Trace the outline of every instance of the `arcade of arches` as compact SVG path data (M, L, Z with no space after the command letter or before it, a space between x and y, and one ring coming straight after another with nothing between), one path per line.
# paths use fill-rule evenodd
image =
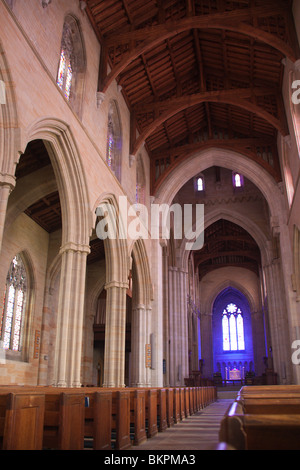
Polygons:
M248 0L237 2L206 0L143 1L69 0L35 1L0 0L0 317L0 383L79 387L83 384L111 387L175 386L196 381L199 376L223 382L234 372L256 383L300 384L300 366L294 353L300 339L300 128L297 86L300 79L300 3L294 0ZM178 237L175 212L170 214L168 235L153 237L139 210L142 204L151 220L153 206L192 207L204 208L202 245L188 243L198 221ZM140 237L99 236L98 226L105 218L107 226L128 230L134 215L138 221Z

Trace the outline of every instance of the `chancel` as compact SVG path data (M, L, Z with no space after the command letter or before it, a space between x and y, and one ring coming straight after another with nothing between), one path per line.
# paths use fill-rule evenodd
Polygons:
M167 445L192 449L299 448L300 417L300 359L296 349L300 343L300 107L298 100L300 77L300 2L296 0L245 0L238 2L206 0L85 0L30 0L0 0L0 449L68 449L135 450ZM204 432L209 425L205 418L220 417L220 431ZM185 423L200 419L192 437L185 437ZM173 444L165 442L172 427Z

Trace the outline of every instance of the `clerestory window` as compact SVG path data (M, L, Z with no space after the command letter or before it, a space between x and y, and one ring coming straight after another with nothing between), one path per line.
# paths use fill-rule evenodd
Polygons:
M77 114L80 114L83 94L83 90L85 70L85 55L83 42L78 21L70 15L66 16L64 24L61 43L60 54L57 77L57 84L72 107Z

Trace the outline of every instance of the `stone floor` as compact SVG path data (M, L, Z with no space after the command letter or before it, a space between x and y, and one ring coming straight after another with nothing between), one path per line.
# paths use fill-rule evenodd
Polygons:
M202 410L187 418L163 432L158 434L139 446L132 447L130 451L139 450L214 450L219 442L219 429L222 418L230 405L234 401L235 393L229 394L227 391L225 399L219 392L217 401L211 404Z

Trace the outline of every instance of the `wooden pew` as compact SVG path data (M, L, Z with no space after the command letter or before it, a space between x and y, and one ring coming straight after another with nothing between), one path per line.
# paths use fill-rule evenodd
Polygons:
M0 393L25 392L36 397L40 395L44 396L44 409L43 432L38 434L43 436L42 448L71 450L84 448L84 443L89 441L94 449L101 450L120 450L129 449L132 444L138 444L175 424L204 406L210 401L209 392L212 387L198 387L144 388L106 389L101 387L61 388L42 386L31 387L27 386L0 386Z
M253 397L245 398L238 400L242 405L244 414L300 414L300 397L289 397L291 396L279 397L266 396L264 397Z
M185 411L184 417L187 417L191 415L192 413L192 402L191 389L190 387L186 387L184 390L184 402L185 400L184 407L184 413Z
M238 399L232 404L222 420L220 430L220 441L225 442L238 450L300 450L300 417L299 396L291 396L290 391L285 394L282 387L279 392L275 390L271 391L263 390L260 395L258 391L251 394L240 394Z
M105 390L106 391L114 394L118 392L125 392L129 395L129 435L131 444L135 445L139 445L147 439L146 428L146 422L148 410L148 399L147 394L145 389L135 388L125 388L120 389L110 388L99 388L100 392ZM126 420L124 414L119 417L122 421ZM151 407L151 399L150 401L150 409ZM127 409L128 408L128 404L126 404ZM150 424L151 422L151 415L150 417ZM120 427L119 430L120 433Z
M43 437L43 447L50 449L61 449L68 450L84 448L84 435L88 438L92 438L93 448L99 450L111 449L112 436L112 430L114 433L114 446L118 449L122 449L131 447L130 436L130 428L125 409L129 409L128 403L131 397L123 396L122 391L118 394L116 393L113 400L111 391L106 392L101 389L85 388L27 387L20 387L14 386L12 390L22 390L26 389L28 393L35 394L43 392L45 396L45 411L43 431L41 434ZM89 406L85 406L86 402L87 397ZM76 411L76 406L81 408ZM121 414L117 411L122 410ZM63 434L64 439L60 438Z
M183 420L186 416L185 396L185 388L181 387L179 388L180 404L180 419Z
M130 421L134 423L134 435L133 444L138 445L146 441L147 437L146 432L146 398L145 394L143 390L135 389L137 390L131 391L131 419Z
M43 429L45 406L45 398L43 394L33 394L25 392L7 393L0 391L0 449L5 450L42 450Z
M83 393L73 392L56 392L51 390L51 392L45 392L45 412L43 438L43 447L46 449L71 450L83 450L84 446L84 430L85 408L85 397Z
M168 426L167 415L167 390L164 388L158 388L157 391L157 409L158 429L161 433L162 432L166 430Z
M130 429L130 392L125 390L112 391L112 430L116 431L115 449L120 450L125 450L131 448Z
M174 413L173 396L174 396L172 388L167 388L166 392L167 402L167 423L168 427L170 427L174 425Z
M146 411L147 433L147 437L150 438L154 436L158 433L157 420L157 391L154 389L148 389L150 390L145 389L146 403Z
M173 388L173 394L174 392L173 399L173 412L174 424L176 424L181 421L180 404L180 393L179 388Z
M86 392L85 396L87 400L85 408L85 429L84 433L86 443L90 438L92 441L92 448L95 450L111 450L112 414L112 392L108 391L97 391L93 392Z

